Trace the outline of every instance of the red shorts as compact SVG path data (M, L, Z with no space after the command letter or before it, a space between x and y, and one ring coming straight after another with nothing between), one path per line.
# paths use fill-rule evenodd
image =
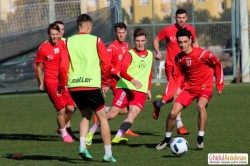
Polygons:
M57 111L59 111L67 105L71 106L75 106L75 103L71 97L68 91L69 90L64 89L62 90L61 95L58 96L56 93L58 89L58 81L47 81L43 84L45 84L46 90L48 95L50 99Z
M203 97L207 99L209 101L211 99L212 95L212 91L200 91L194 92L190 93L192 92L186 90L182 90L178 96L175 102L177 102L186 107L190 105L195 98L196 98L198 102L199 98Z
M140 92L127 89L116 89L116 95L114 97L112 105L113 106L120 108L124 108L129 106L130 105L134 105L138 106L142 111L142 109L145 104L145 102L147 98L147 94L145 93Z

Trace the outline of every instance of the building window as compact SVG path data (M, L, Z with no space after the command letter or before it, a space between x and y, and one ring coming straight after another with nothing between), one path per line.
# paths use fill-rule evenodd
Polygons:
M140 0L140 4L143 5L149 5L149 0Z
M105 4L107 8L109 5L110 7L110 0L106 0Z

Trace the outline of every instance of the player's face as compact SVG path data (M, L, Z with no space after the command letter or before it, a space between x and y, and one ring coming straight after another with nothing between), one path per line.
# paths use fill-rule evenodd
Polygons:
M117 38L118 41L120 42L124 42L127 34L127 31L123 28L116 28L116 30L115 34Z
M184 14L177 14L175 18L176 20L177 25L181 28L183 28L186 23L187 19L187 17L186 13L182 13Z
M64 25L62 24L58 24L58 25L60 29L60 38L62 38L64 34Z
M56 30L52 29L51 28L49 36L50 38L50 42L52 42L52 44L57 44L58 40L60 37L60 32Z
M191 52L192 48L191 46L192 40L191 38L188 38L188 36L181 36L177 38L178 42L178 44L182 52L189 53Z
M135 43L135 47L137 50L141 50L140 51L145 49L145 46L144 46L146 43L146 36L142 35L144 36L139 36L135 38L134 43Z

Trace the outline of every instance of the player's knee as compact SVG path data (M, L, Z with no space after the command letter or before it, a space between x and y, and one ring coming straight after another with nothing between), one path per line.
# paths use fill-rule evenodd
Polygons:
M199 112L201 112L205 111L205 105L202 103L198 103L197 108Z
M177 113L172 110L171 112L170 110L169 117L171 119L176 119L178 114L179 113Z

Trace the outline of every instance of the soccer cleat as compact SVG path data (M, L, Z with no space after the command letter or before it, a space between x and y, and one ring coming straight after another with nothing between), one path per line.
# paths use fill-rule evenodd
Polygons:
M72 137L68 134L66 136L62 137L63 142L72 143L73 141Z
M202 142L199 144L197 141L197 150L202 150L204 147L204 143Z
M129 129L122 135L133 136L138 136L140 135L136 133Z
M115 163L117 160L112 156L110 156L104 155L103 160L105 162L110 162Z
M86 145L90 146L92 144L92 140L94 136L94 134L90 132L88 132L86 138L85 142L86 144Z
M74 139L72 140L79 141L79 138L74 135L73 132L70 127L68 128L66 128L66 129L68 133L68 134Z
M189 135L189 131L183 126L180 126L177 130L177 134L184 135Z
M119 144L126 144L128 141L128 139L123 137L118 137L120 138L115 138L112 140L112 144L116 145Z
M59 134L61 134L61 132L59 128L58 127L56 132Z
M84 160L91 161L92 160L92 156L90 154L87 149L80 148L79 153L79 154L82 158Z
M94 114L93 119L94 123L98 123L99 122L98 118L96 114Z
M153 117L156 121L157 120L159 116L160 108L156 106L157 100L155 100L154 102L153 100L153 106L154 108Z
M156 147L157 150L161 150L165 148L165 147L170 145L171 138L169 138L165 137L164 140L159 143Z

